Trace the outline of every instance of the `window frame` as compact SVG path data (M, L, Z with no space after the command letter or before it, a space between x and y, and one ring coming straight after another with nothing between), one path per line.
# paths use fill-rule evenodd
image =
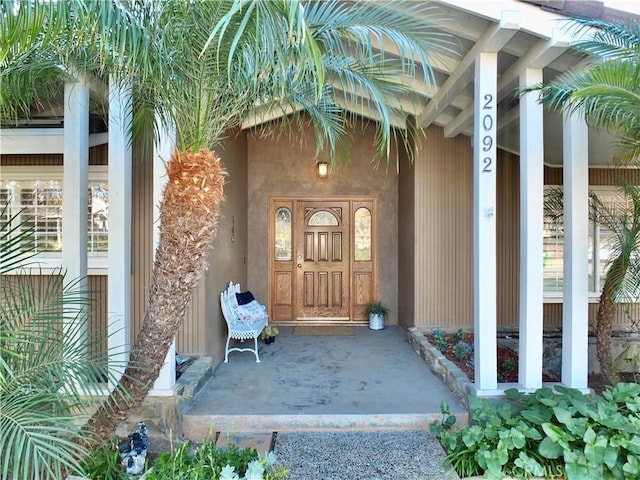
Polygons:
M596 221L589 220L589 232L593 239L593 253L592 266L589 270L589 275L593 277L593 290L591 290L591 284L588 294L589 303L598 303L600 298L602 285L599 268L601 257L602 240L600 237L600 224ZM562 303L564 300L564 294L563 290L558 291L548 290L543 290L543 299L544 303ZM606 193L619 193L619 188L615 186L599 185L589 185L588 190L590 197L593 192L597 195L601 192ZM557 188L564 189L563 185L544 185L545 195L547 190ZM593 208L590 201L589 209ZM563 252L563 264L564 262L564 250Z
M32 182L40 180L59 182L64 193L64 166L2 166L0 177L2 181ZM32 258L33 267L39 268L42 273L49 273L62 267L62 253L43 252ZM106 255L93 255L87 252L87 267L89 275L105 275L108 271L108 249ZM106 183L108 192L108 165L89 165L88 170L88 176L89 182ZM32 272L16 269L9 274L29 274ZM87 222L87 232L89 235L89 226Z

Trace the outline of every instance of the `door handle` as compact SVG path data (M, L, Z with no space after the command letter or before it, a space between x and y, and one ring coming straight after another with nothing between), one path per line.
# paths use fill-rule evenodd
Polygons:
M300 263L298 263L297 266L299 269L302 268L302 264Z

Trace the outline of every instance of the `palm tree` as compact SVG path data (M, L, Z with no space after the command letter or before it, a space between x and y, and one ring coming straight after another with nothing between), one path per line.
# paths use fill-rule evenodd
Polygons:
M225 172L212 148L250 112L283 111L288 121L310 118L315 127L318 149L326 148L333 159L350 118L338 107L337 84L349 101L370 106L378 112L378 152L383 156L396 135L405 139L412 132L394 130L390 118L393 113L405 114L392 106L389 100L409 91L402 77L420 75L428 84L433 80L429 57L449 49L448 37L438 35L428 23L437 15L426 2L395 2L392 7L383 2L304 2L300 0L247 0L190 2L186 0L90 2L71 1L55 2L50 13L56 20L44 24L63 27L60 32L49 32L18 40L33 45L33 38L49 46L45 36L56 37L56 45L63 45L64 52L46 48L18 49L28 51L26 65L20 58L4 61L9 67L0 76L13 76L16 94L2 105L2 110L15 116L17 107L40 99L34 92L21 104L20 81L40 63L40 52L45 52L44 65L50 55L70 66L69 71L109 73L121 86L133 88L134 115L131 127L132 137L148 145L165 127L176 131L176 148L167 166L168 179L160 207L160 238L155 257L149 299L141 330L131 353L131 362L120 382L130 395L128 402L113 396L101 407L91 421L96 443L109 438L119 420L132 408L141 403L157 376L172 340L185 315L190 293L204 271L221 203ZM15 14L31 16L36 9L18 9Z
M640 26L636 24L627 26L594 20L577 19L572 24L578 34L590 32L586 39L576 43L575 47L586 54L600 56L601 60L582 72L569 72L547 85L539 85L528 90L539 91L540 101L551 108L583 115L591 127L610 131L616 135L619 161L640 161ZM621 188L631 206L625 215L602 211L604 207L601 202L594 202L599 219L607 224L615 234L614 253L608 264L608 269L602 289L596 321L596 331L598 358L603 372L609 383L614 381L611 356L611 333L616 304L631 292L635 295L640 278L636 263L638 254L640 226L640 206L637 189L628 186Z
M594 196L594 211L597 221L611 231L613 238L610 247L612 251L607 262L607 270L605 275L596 318L596 337L598 357L602 372L608 382L614 384L617 376L612 364L611 341L612 327L617 305L621 303L637 303L640 284L640 188L636 186L624 185L620 189L622 195L620 201L613 204L606 204Z

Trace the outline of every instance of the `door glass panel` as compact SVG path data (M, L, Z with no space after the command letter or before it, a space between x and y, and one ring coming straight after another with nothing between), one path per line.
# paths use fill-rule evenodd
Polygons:
M338 226L338 221L334 214L327 211L318 211L311 216L308 222L308 226Z
M372 231L371 212L366 208L358 208L354 215L354 228L355 232L354 243L354 259L357 261L371 261L371 235Z
M292 258L292 217L291 212L287 207L282 207L276 210L275 227L275 256L276 260L285 261L290 261Z

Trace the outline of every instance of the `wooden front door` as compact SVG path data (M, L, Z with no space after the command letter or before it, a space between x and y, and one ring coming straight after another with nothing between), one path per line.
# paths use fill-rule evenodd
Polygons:
M371 197L331 197L317 198L275 197L270 200L269 286L271 319L279 323L336 323L366 322L362 307L376 297L376 267L375 200Z
M296 238L296 278L297 320L349 320L349 232L349 203L334 201L297 201L295 216L299 221L295 224L294 238Z

